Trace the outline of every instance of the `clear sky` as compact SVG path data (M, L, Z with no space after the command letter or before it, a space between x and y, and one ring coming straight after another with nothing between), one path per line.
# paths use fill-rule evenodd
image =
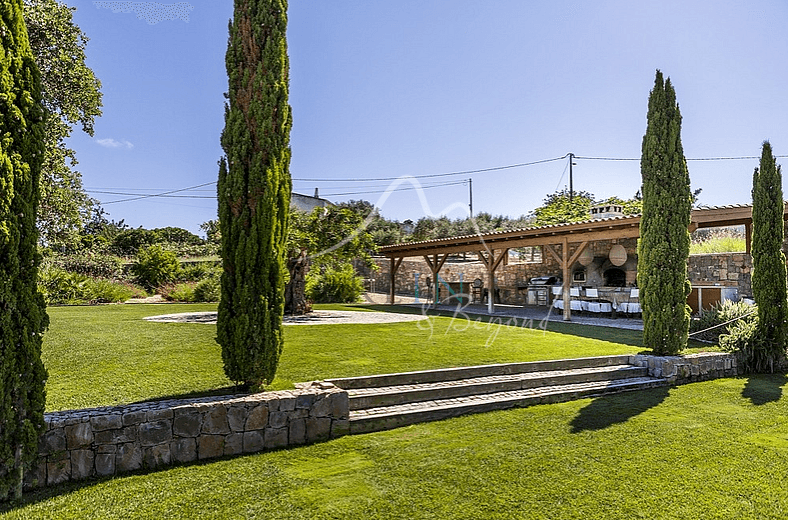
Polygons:
M453 218L464 216L473 179L473 210L519 217L539 206L546 194L568 185L567 159L498 170L417 179L425 189L382 194L391 182L373 180L489 169L563 157L570 152L580 157L639 158L649 95L657 68L673 81L683 117L682 139L693 188L702 188L702 205L749 203L753 169L758 159L698 161L694 158L759 156L762 141L769 138L777 155L788 154L788 2L781 0L730 1L530 0L290 0L288 36L293 115L291 172L296 192L340 201L362 198L378 204L386 218L402 220L447 212ZM103 84L104 114L97 122L94 139L76 130L70 144L76 151L85 185L113 218L137 227L179 226L197 232L200 223L216 217L215 182L227 82L224 61L232 0L191 0L175 7L147 2L101 2L66 0L77 9L75 21L89 37L88 62ZM640 187L639 161L574 160L574 187L601 197L631 197ZM121 202L135 194L156 194L200 185L206 186L166 196ZM399 189L414 186L412 181L400 181Z

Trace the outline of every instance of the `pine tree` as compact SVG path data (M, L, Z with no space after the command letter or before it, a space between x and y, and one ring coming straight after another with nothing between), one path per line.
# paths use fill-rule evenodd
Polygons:
M643 205L638 250L638 280L644 325L644 345L658 355L676 355L686 346L690 315L686 300L690 290L687 273L690 239L688 228L691 218L692 198L689 176L680 137L681 117L674 90L669 78L665 82L659 69L656 74L655 84L649 98L646 132L643 139L641 165Z
M292 118L288 98L289 66L286 40L287 0L235 0L234 18L231 23L226 65L229 78L229 103L225 109L225 126L221 140L225 155L220 162L218 190L223 262L222 289L217 328L217 339L221 346L225 372L230 379L250 389L257 388L273 380L283 345L282 324L284 297L286 242L291 186L289 171L290 151L289 140Z
M31 51L23 18L21 0L0 0L0 41L2 45L0 57L0 500L12 494L16 499L21 496L24 469L36 459L38 439L44 428L45 390L46 371L41 360L42 335L48 324L44 302L36 287L38 266L40 262L37 246L36 214L39 197L39 180L44 151L44 113L40 76Z
M754 170L752 196L753 203L752 216L752 291L758 307L757 345L753 345L752 356L748 361L752 369L758 371L768 370L773 372L774 364L785 358L786 338L788 314L788 289L786 285L786 260L782 248L784 237L784 208L781 169L777 164L769 141L764 141L759 167Z

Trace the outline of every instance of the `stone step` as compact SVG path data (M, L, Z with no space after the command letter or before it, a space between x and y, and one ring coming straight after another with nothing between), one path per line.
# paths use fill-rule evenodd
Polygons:
M643 377L648 374L648 369L627 365L612 365L599 367L562 370L552 370L544 372L531 372L475 377L467 379L431 382L382 387L376 387L348 390L351 411L411 403L463 397L467 396L520 390L539 387L548 387L581 383Z
M386 387L468 379L481 377L561 370L567 370L622 365L630 364L630 355L614 355L610 356L543 361L499 364L441 369L437 370L418 371L402 373L331 379L326 381L346 390L367 388Z
M632 378L538 387L525 389L427 401L350 411L350 434L356 434L386 430L417 423L440 420L467 414L534 405L560 402L618 392L666 386L666 380L648 377Z

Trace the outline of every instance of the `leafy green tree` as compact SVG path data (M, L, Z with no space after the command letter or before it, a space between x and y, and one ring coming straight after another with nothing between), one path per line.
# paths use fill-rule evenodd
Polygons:
M24 17L28 30L30 45L41 74L44 106L49 114L45 126L46 149L40 182L41 200L38 217L38 225L43 242L49 244L63 244L75 240L75 234L91 217L97 203L83 189L81 173L73 168L77 165L76 153L65 144L75 125L80 124L83 131L92 136L94 120L101 115L102 100L99 81L86 63L85 49L89 39L73 21L72 14L75 9L55 0L24 0Z
M786 285L786 260L782 249L784 237L784 207L781 170L777 164L769 141L764 141L759 167L754 170L752 194L753 205L752 214L752 285L753 295L758 307L758 322L756 334L760 341L750 354L751 358L746 361L754 371L774 370L774 365L785 359L786 339L788 319L788 289Z
M549 195L544 199L544 204L540 207L534 210L535 224L539 226L574 222L586 220L590 219L590 209L594 202L594 195L584 191L574 192L574 196L570 199L570 195L568 190L565 189Z
M689 176L680 136L681 117L674 89L669 79L663 81L662 73L657 70L655 84L649 98L646 132L643 139L641 165L643 204L638 249L638 281L644 326L644 345L658 355L675 355L686 347L691 311L685 302L690 291L687 273L690 239L688 228L691 219L692 199Z
M2 0L0 6L0 309L0 501L12 494L17 499L21 497L24 469L35 461L39 436L44 431L45 385L47 374L41 359L42 335L48 324L44 301L36 286L40 256L37 250L36 214L40 195L39 181L44 150L44 126L45 112L42 101L40 76L30 47L24 21L21 0Z
M289 167L291 153L289 139L292 122L291 108L288 103L289 71L286 36L287 24L287 0L235 0L226 60L229 79L228 105L225 111L225 126L220 140L226 156L220 160L218 185L219 215L222 239L221 254L223 262L222 290L217 327L217 339L222 348L225 372L230 379L250 389L259 387L273 380L283 346L282 325L284 298L286 244L291 186Z
M346 267L354 262L359 262L369 268L375 268L375 264L372 256L377 249L372 236L364 227L364 220L359 213L337 206L317 208L308 214L295 209L291 209L290 226L287 240L289 279L286 290L287 299L286 312L290 314L301 314L308 305L304 304L306 285L312 269L316 270L312 276L318 276L327 271L348 273Z

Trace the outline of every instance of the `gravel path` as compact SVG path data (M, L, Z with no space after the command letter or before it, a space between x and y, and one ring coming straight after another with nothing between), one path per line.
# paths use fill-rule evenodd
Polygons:
M408 314L381 312L349 311L318 310L304 316L285 316L283 321L284 325L309 325L332 324L362 324L385 323L416 321L428 318L421 314ZM154 316L143 318L148 321L174 323L195 323L216 324L217 313L213 311L203 312L183 313Z

